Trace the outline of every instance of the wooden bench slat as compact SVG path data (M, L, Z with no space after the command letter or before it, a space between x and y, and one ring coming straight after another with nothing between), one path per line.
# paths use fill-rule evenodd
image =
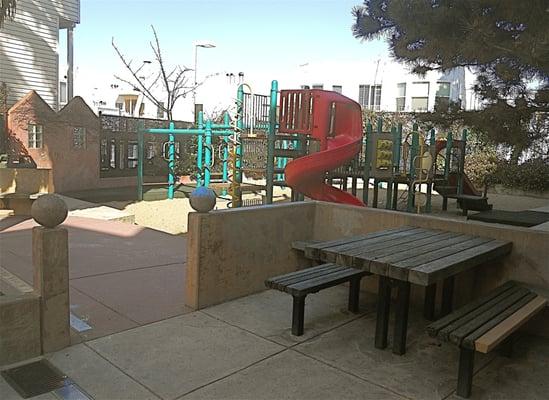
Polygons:
M329 264L329 267L324 268L313 271L309 271L309 273L300 275L296 277L291 277L287 279L282 279L275 282L273 288L283 290L283 287L310 280L314 278L318 278L325 275L340 271L346 269L343 267L337 266L333 264Z
M467 249L455 254L442 258L433 261L414 268L409 270L408 279L410 282L426 286L450 276L455 275L469 268L508 254L512 248L512 242L504 242L496 240L492 240L479 246Z
M403 260L438 248L442 246L446 243L459 237L463 237L466 235L450 232L443 232L442 234L424 238L415 242L408 243L398 246L398 249L393 248L391 252L377 254L369 260L362 260L369 263L369 266L372 270L377 269L381 269L386 270L387 264ZM361 255L356 258L356 262L360 261ZM361 264L357 263L356 266L361 266Z
M472 349L476 348L474 342L480 337L517 311L523 307L537 296L536 294L530 292L529 294L522 298L516 303L511 306L500 313L483 325L471 333L466 337L462 340L461 346L467 348Z
M484 312L462 326L450 333L449 337L449 341L457 345L462 345L464 339L480 328L481 328L491 321L492 321L508 309L516 304L520 304L521 300L527 297L531 292L524 288L520 290L503 300L488 310Z
M366 272L350 268L345 270L337 272L307 281L298 283L287 287L285 291L293 295L301 295L315 292L331 286L335 286L341 283L346 282L353 276L363 276Z
M433 251L429 251L424 254L417 255L392 264L396 267L401 268L414 268L456 254L468 249L477 247L485 243L492 241L494 239L469 236L467 240L458 242L438 249Z
M413 238L414 235L426 232L426 230L422 228L415 228L413 229L401 232L394 232L389 235L366 239L359 241L328 248L321 251L320 254L321 259L330 262L335 262L338 256L342 256L344 254L352 255L361 253L368 249L377 249L386 246L391 246L394 241L397 241L407 237Z
M369 238L373 238L386 235L392 232L409 230L414 228L413 227L405 226L403 227L399 227L383 231L378 231L374 232L364 235L352 237L341 238L328 241L324 241L320 243L306 246L305 251L305 257L313 259L318 259L321 250L325 248L336 246L345 243L349 243L350 240L356 241L365 239Z
M432 323L427 327L427 331L430 336L433 337L437 336L438 332L455 321L468 314L477 308L504 292L519 286L514 281L510 281L491 291L487 294L467 304L448 315Z
M540 296L538 296L510 316L499 324L475 340L474 345L477 352L488 353L515 331L518 329L544 307L547 305L547 299Z
M311 267L296 271L270 278L265 281L265 284L277 284L283 281L295 278L299 278L300 276L309 275L318 271L318 272L335 267L338 267L334 264L323 264L313 267Z
M306 241L293 241L291 245L292 249L295 250L304 252L306 247L309 246L319 243L323 242L319 240L308 240Z
M397 229L380 232L362 237L358 240L359 237L351 238L347 238L347 240L342 242L335 246L327 246L319 250L318 256L319 256L321 260L325 260L331 262L335 261L335 256L339 253L353 249L360 249L365 247L363 246L370 246L381 241L385 241L391 238L410 235L411 233L419 231L422 228L406 227L403 229Z
M497 296L488 301L480 306L472 310L468 313L440 330L437 336L438 338L443 340L448 341L451 333L484 313L511 296L516 295L516 293L522 292L524 293L526 289L522 288L518 286L512 288L501 293Z
M406 235L405 237L400 237L390 240L380 242L373 245L367 245L357 249L339 254L335 262L344 265L353 265L358 264L358 260L363 260L363 262L359 265L368 267L368 263L364 262L364 260L369 260L382 255L393 254L403 246L409 243L414 243L424 239L437 240L433 238L443 234L443 231L423 230L410 235Z

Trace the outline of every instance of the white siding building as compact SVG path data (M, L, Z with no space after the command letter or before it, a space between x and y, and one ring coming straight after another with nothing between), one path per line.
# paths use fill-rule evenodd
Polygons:
M14 21L6 20L4 27L0 29L0 83L6 83L8 91L8 106L12 105L33 89L55 110L63 106L73 96L73 29L80 21L80 0L18 0ZM67 35L67 49L59 50L59 36L62 29ZM59 54L66 54L66 69L59 70Z
M287 79L280 79L280 87L284 89L297 88L304 88L334 90L360 103L363 108L379 111L433 111L436 102L458 102L462 108L467 108L466 94L468 89L464 68L458 68L444 73L432 71L423 76L411 74L407 66L388 60L376 60L350 63L338 62L305 63L298 67L294 73L288 75Z

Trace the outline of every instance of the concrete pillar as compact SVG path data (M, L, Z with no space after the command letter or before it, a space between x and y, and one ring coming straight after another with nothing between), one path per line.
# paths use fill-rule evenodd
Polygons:
M54 195L44 195L34 202L31 211L31 215L41 226L32 229L32 252L34 272L34 290L40 296L41 334L42 352L47 353L62 349L70 345L70 318L68 247L68 232L65 228L57 226L65 220L67 213L67 207L62 199Z

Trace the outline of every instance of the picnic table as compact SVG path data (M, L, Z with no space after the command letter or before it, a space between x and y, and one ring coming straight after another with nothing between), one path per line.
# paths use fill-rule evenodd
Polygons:
M454 278L459 273L508 254L513 246L511 242L453 232L409 226L405 226L363 235L342 238L328 241L306 244L304 250L306 257L325 262L331 262L347 267L360 268L379 277L375 346L381 349L386 348L392 287L397 288L396 313L393 341L393 353L401 355L405 353L411 283L425 286L424 316L431 321L434 316L436 292L436 285L441 281L443 285L441 311L442 316L451 312L454 287Z

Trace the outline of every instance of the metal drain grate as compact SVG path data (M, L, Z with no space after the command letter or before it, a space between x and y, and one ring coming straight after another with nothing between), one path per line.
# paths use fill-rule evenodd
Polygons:
M70 380L45 359L18 367L2 371L1 374L10 385L14 389L24 398L32 397L49 392L62 387L69 383L73 383Z

